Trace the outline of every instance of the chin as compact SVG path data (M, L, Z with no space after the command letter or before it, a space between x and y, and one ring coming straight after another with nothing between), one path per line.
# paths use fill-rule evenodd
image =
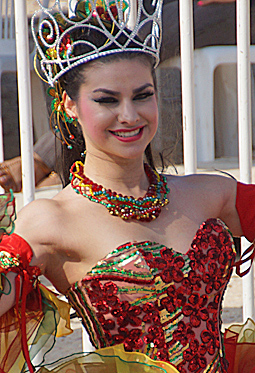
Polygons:
M129 151L125 152L123 152L121 156L126 159L134 160L135 159L139 159L144 157L145 150L147 146L146 144L146 146L138 150Z
M120 160L131 160L129 161L135 160L139 160L144 158L144 151L140 151L142 152L124 152L120 154L118 154L108 153L108 154L111 158L116 159L117 162L118 158Z

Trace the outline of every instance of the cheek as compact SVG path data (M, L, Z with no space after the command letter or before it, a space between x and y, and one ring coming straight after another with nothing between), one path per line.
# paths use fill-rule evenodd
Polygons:
M79 115L78 113L79 122L82 128L83 135L85 139L85 141L89 139L94 142L95 140L99 140L100 138L104 138L105 135L104 132L106 120L106 116L103 114L101 110L98 110L98 106L93 105L93 101L88 103L84 103L84 105L80 106Z
M96 124L102 127L102 124L113 119L113 118L117 116L110 110L109 109L99 105L91 100L85 101L79 103L78 116L80 120L81 125L87 126L88 125L94 125Z
M91 105L89 105L89 103L85 101L86 102L81 102L78 109L78 116L82 125L85 125L87 122L94 121L95 111L93 108L93 104Z
M156 132L158 125L158 109L157 100L155 99L156 100L152 102L150 106L149 105L147 111L148 119L150 121L155 132Z
M94 121L87 121L85 125L82 125L83 134L85 139L85 141L89 139L94 142L95 141L99 140L99 139L104 137L104 135L101 127Z

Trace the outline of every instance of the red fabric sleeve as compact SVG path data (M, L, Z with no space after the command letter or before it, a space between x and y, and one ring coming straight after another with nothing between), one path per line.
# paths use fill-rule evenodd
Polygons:
M30 372L33 373L34 369L30 360L27 339L27 331L28 309L32 306L40 311L41 311L41 298L38 286L37 279L40 274L40 271L38 267L33 267L29 265L31 261L33 254L31 247L29 245L23 238L16 234L12 234L10 235L4 235L0 244L0 273L5 275L9 272L13 272L17 274L15 281L16 304L15 307L18 327L16 327L18 337L13 338L13 342L11 345L5 348L6 351L4 357L1 357L0 362L0 372L7 372L14 363L17 356L12 352L13 344L20 343L19 348L21 347ZM3 315L0 322L1 328L10 331L11 327L5 320L5 315ZM10 367L6 370L6 363L8 365L10 360L8 356L13 355L13 359L11 360ZM32 305L37 298L39 301Z
M30 281L26 286L30 285L28 291L32 290L34 280L41 274L39 267L33 267L29 265L31 261L33 254L32 250L30 246L22 237L14 233L9 236L8 235L4 235L0 244L0 273L7 273L11 271L21 275L23 278L24 272L26 272Z
M251 184L245 184L238 182L237 185L236 207L239 217L242 230L245 237L251 242L253 242L255 238L255 185Z

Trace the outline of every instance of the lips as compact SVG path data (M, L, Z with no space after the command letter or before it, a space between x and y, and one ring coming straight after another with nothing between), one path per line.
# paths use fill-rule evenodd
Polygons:
M111 131L111 133L112 133L116 136L124 137L125 138L132 137L138 135L142 128L138 128L138 129L130 131L121 130L119 131Z
M128 129L123 129L115 131L109 131L112 135L121 141L125 142L134 141L138 140L142 135L144 127L140 127L138 128L130 130Z

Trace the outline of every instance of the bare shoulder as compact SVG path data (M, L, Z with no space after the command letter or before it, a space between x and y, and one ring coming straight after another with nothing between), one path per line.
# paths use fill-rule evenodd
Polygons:
M53 199L40 199L32 202L26 206L18 213L16 222L15 223L15 232L19 234L24 235L40 237L43 231L47 231L48 235L52 229L53 225L55 226L61 213L61 205Z
M229 192L233 191L236 187L236 180L229 176L218 175L214 174L193 174L189 175L182 176L174 175L166 175L168 181L173 187L175 186L182 189L182 188L191 190L193 189L200 192L206 192L214 190L218 193L222 191L226 191Z
M182 199L189 205L204 210L208 215L213 214L212 217L216 216L221 218L230 213L235 208L236 188L237 182L233 178L226 176L206 174L192 174L194 175L180 176L176 176L168 175L167 177L170 190L170 196L171 194L176 198Z
M68 186L51 199L39 199L34 201L23 208L18 214L15 224L15 232L31 242L30 243L47 245L61 248L63 244L65 236L70 229L72 229L72 225L77 208L77 204L79 206L79 197L73 192L69 186Z
M38 265L39 262L42 267L45 267L49 254L55 253L55 248L57 247L61 248L64 243L65 222L67 221L65 205L65 199L61 197L50 199L39 199L32 202L20 210L15 221L15 233L19 235L27 241L31 247L34 255L33 265Z

